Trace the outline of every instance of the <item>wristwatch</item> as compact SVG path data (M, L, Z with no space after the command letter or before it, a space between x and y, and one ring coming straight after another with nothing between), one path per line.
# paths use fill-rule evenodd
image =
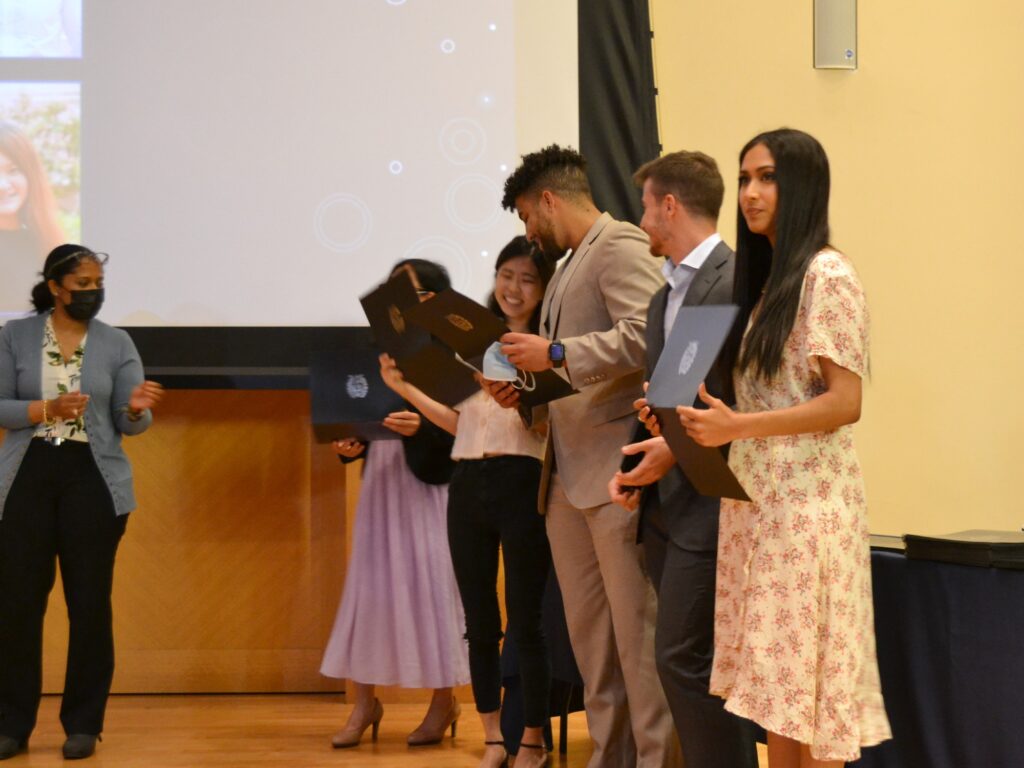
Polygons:
M561 342L556 340L550 343L548 353L549 358L554 368L559 368L564 366L565 362L565 347Z

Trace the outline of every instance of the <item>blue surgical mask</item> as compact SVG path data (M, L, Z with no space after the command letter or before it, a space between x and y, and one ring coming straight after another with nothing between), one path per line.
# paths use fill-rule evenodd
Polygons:
M501 343L497 341L489 346L483 355L482 372L485 378L496 381L518 381L520 377L518 370L501 351Z

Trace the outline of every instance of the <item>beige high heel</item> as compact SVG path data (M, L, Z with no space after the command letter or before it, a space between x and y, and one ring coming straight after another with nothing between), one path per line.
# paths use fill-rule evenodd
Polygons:
M383 716L383 708L379 699L375 697L372 711L369 719L358 725L345 728L333 735L331 742L333 747L337 749L354 747L359 744L366 729L372 727L371 737L373 742L377 741L380 722Z
M498 768L509 768L509 755L505 748L505 742L502 740L484 740L485 748L491 746L496 746L501 747L503 754L503 760L499 763Z
M527 748L535 750L544 750L543 758L539 768L547 768L550 762L548 753L545 745L541 744L533 744L520 742L520 748Z
M451 708L440 725L434 728L428 727L422 722L407 738L408 746L423 746L441 743L446 731L450 726L451 732L451 737L455 739L457 722L461 714L461 707L453 695Z

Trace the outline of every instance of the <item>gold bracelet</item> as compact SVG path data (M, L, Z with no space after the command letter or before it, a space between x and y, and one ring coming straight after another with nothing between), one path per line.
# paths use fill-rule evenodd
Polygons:
M42 423L47 426L52 425L55 421L55 419L51 419L48 415L47 410L47 400L42 398Z

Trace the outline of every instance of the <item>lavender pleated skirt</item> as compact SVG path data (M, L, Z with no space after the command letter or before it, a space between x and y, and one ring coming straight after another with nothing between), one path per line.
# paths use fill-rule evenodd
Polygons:
M441 688L468 683L469 674L464 616L451 561L446 530L447 487L423 483L412 474L405 461L401 440L374 441L366 459L354 524L352 554L346 575L343 596L320 670L325 676L349 679L362 683L417 688Z

